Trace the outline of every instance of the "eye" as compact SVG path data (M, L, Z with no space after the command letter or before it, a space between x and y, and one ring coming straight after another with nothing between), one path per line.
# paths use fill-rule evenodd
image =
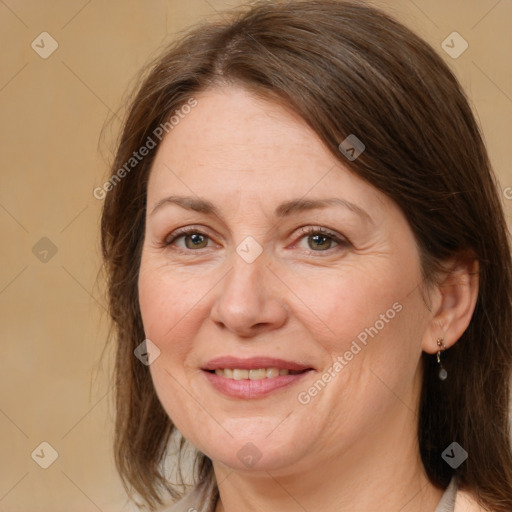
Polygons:
M185 228L172 233L165 241L165 246L174 245L180 249L185 250L192 250L203 249L207 247L210 240L209 236L193 228Z
M321 227L304 227L299 230L300 237L299 240L295 245L306 249L312 252L327 252L333 249L347 247L350 245L347 239L337 233ZM193 227L186 227L178 230L168 236L162 245L165 246L173 246L182 251L192 251L201 249L205 249L210 246L211 238L206 234ZM308 244L305 247L304 243Z
M345 238L331 231L324 228L314 227L307 227L301 229L300 233L302 236L297 244L299 246L306 248L311 251L316 252L325 252L338 247L346 247L350 244ZM302 244L305 242L307 243L307 248Z

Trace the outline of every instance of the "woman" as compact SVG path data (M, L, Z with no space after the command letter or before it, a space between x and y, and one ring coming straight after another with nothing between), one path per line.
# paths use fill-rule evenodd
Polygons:
M383 13L360 3L321 1L263 4L234 14L229 20L198 27L164 53L151 67L130 106L112 170L102 221L102 243L109 279L110 309L117 332L117 465L126 484L154 510L168 497L183 499L170 510L247 511L512 511L512 464L508 412L512 356L511 261L505 221L484 144L460 85L438 55L422 40ZM163 469L172 439L178 439L180 455L189 442L196 450L195 488L184 498Z

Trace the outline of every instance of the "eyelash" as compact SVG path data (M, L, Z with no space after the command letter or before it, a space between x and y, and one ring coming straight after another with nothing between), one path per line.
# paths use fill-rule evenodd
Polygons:
M326 253L330 255L334 249L342 247L346 248L352 246L348 239L339 235L334 232L322 227L303 227L299 229L300 239L294 243L294 246L305 237L315 235L322 235L334 241L337 245L326 250L320 250L316 251L309 249L308 252L317 254L320 253ZM163 248L168 247L175 243L180 238L192 234L199 234L211 240L210 236L199 229L192 226L189 227L181 228L166 238L161 245ZM176 247L177 251L191 253L200 251L200 249L185 249Z
M316 251L309 249L308 250L309 253L322 254L322 253L330 255L336 248L344 247L345 249L351 245L349 241L345 238L332 231L322 227L303 227L299 229L300 238L298 242L294 243L294 246L304 238L308 236L317 235L321 235L326 237L334 241L337 245L326 250L322 250Z

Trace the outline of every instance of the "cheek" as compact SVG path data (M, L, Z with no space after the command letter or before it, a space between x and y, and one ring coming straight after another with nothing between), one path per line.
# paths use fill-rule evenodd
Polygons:
M412 411L415 407L415 390L417 373L422 351L421 347L423 334L428 322L428 313L423 304L419 290L412 293L402 286L396 286L384 293L379 289L374 289L372 295L353 297L346 316L338 320L333 329L340 334L341 343L333 343L328 348L334 361L341 356L343 367L338 388L341 396L340 407L346 411L351 411L354 417L366 418L370 423L375 419L374 427L378 429L378 418L394 407L406 404Z
M331 353L343 353L350 348L352 341L359 340L362 346L368 341L392 330L401 328L406 304L415 299L411 293L411 284L420 279L419 270L412 265L408 268L401 268L388 260L381 259L360 267L349 265L335 271L322 269L314 275L306 276L297 274L286 276L285 281L294 283L293 291L297 298L297 304L303 303L303 313L296 313L301 316L304 327L312 332L314 338L322 342ZM408 303L407 310L413 306Z
M149 367L155 390L159 399L167 413L177 428L182 432L193 433L189 440L197 446L201 446L201 439L194 437L193 419L202 415L189 380L194 378L193 373L187 372L186 362L201 322L198 317L205 314L205 296L211 287L205 280L200 278L194 279L164 265L143 257L139 278L139 303L146 337L155 343L160 350L160 355ZM207 424L205 419L202 423Z
M328 373L335 375L325 387L319 385L320 392L310 388L302 390L307 394L300 397L305 401L310 400L313 417L337 418L325 434L333 439L333 443L341 431L349 438L360 436L363 431L368 434L378 431L386 420L398 413L415 409L416 376L421 352L421 329L425 322L425 315L420 312L421 302L418 295L402 297L397 293L388 292L383 294L375 293L370 301L368 295L350 296L352 300L347 303L345 308L333 308L330 325L336 336L324 341L323 345L332 362Z
M356 403L353 399L356 394L360 397L359 403L369 403L377 406L383 395L390 395L390 390L403 390L413 379L421 353L421 342L429 317L420 293L421 273L419 264L415 258L392 261L387 259L373 259L371 266L345 268L343 272L329 278L319 277L311 279L288 278L297 284L293 292L307 304L309 310L302 315L302 323L316 341L325 351L332 363L339 361L336 382L330 389L346 396L345 407L351 407Z
M185 339L190 336L191 332L185 333L199 324L193 320L204 311L204 300L211 286L208 280L199 276L195 278L160 264L156 264L149 258L143 259L139 279L139 302L146 337L152 340L162 349L169 343L177 345L180 339Z

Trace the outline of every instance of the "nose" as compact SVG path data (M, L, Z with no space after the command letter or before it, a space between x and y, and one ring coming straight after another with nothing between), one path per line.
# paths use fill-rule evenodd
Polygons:
M263 332L280 328L287 322L288 314L282 288L279 281L267 266L268 262L264 253L252 263L248 263L235 253L233 266L219 285L217 289L217 296L211 310L211 318L221 329L225 329L241 337L250 337Z

